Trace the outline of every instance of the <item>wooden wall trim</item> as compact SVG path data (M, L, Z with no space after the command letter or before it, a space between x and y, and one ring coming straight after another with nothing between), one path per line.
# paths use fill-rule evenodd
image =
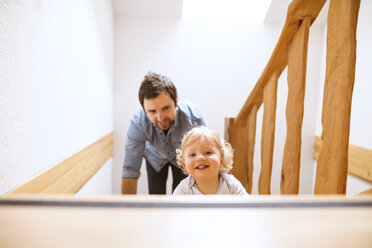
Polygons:
M349 173L366 180L372 183L372 150L354 145L349 145L348 158L348 171ZM319 136L315 136L314 147L313 158L318 159L320 149L321 145L321 140Z
M105 136L68 158L54 166L17 188L6 194L74 194L98 171L113 154L113 137L112 132Z
M359 196L371 196L372 194L372 188L369 189L364 191L356 195Z

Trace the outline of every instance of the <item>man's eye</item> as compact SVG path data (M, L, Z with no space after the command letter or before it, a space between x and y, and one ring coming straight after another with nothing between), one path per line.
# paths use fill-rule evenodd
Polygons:
M167 106L162 109L165 111L169 109L171 107Z

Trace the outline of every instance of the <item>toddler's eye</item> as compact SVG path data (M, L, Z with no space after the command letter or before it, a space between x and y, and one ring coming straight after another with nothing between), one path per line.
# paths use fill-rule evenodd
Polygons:
M196 156L196 154L194 153L192 153L188 155L188 157L192 157L191 158Z
M209 155L213 153L211 151L207 151L206 154Z

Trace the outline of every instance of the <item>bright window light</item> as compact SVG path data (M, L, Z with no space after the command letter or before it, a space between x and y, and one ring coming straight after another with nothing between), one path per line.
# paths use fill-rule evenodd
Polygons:
M186 20L200 21L213 22L236 23L263 23L266 13L270 5L271 0L183 0L183 19Z

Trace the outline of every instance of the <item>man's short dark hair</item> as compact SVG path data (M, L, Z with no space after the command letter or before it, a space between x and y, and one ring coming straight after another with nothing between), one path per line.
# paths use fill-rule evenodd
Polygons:
M160 94L165 91L167 92L174 101L177 106L177 90L170 78L150 71L145 75L144 79L141 84L139 91L139 100L143 108L144 103L144 99L151 99L155 98Z

